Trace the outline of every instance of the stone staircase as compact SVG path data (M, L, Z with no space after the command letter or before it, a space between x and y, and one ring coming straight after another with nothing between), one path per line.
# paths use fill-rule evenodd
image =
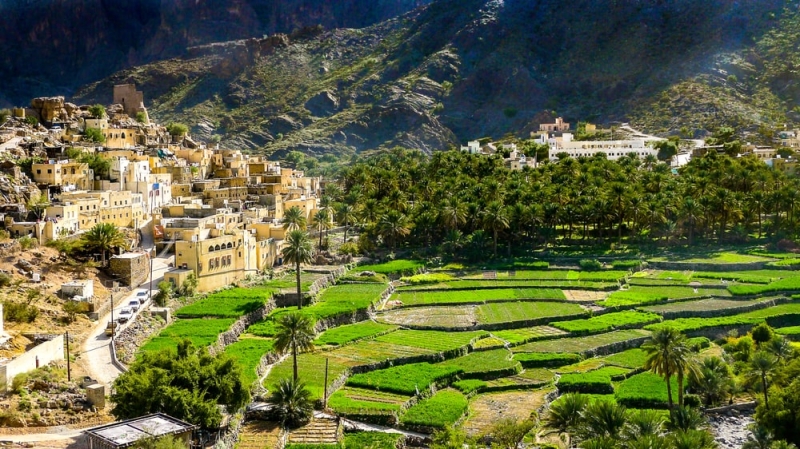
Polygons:
M325 417L315 416L308 425L302 427L291 431L288 437L288 443L293 444L328 444L333 445L338 444L342 432L339 420L334 417Z

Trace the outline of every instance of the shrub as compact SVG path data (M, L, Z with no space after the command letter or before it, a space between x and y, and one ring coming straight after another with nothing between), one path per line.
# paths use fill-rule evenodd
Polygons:
M692 351L697 352L701 351L701 350L709 348L711 346L711 342L708 338L704 337L695 337L697 338L692 338L687 341Z
M87 127L84 132L84 140L95 143L104 143L106 139L105 136L100 129L95 128Z
M582 270L590 271L594 271L602 269L602 264L596 259L583 259L579 261L579 265Z
M34 305L21 302L5 301L3 304L3 316L5 321L23 323L31 323L38 317L39 309Z
M573 364L581 361L581 355L570 353L517 353L519 354L514 354L513 359L520 362L524 368L558 367Z
M38 241L32 237L30 236L23 236L18 239L18 242L22 250L28 250L34 248L38 246Z
M147 117L145 113L140 111L141 112L137 112L135 116L135 120L139 123L144 123L147 121Z
M612 268L616 270L628 270L637 271L641 269L644 262L635 258L634 260L616 260L612 262Z
M353 242L347 242L342 244L338 249L339 254L349 255L353 256L357 256L360 252L357 244Z
M168 124L166 128L168 132L171 136L180 136L184 135L188 133L188 128L185 124L172 122Z
M11 284L12 280L12 278L9 274L0 272L0 287L5 287Z
M101 104L96 104L89 107L88 111L91 116L96 119L101 119L105 117L106 115L106 111L105 107Z

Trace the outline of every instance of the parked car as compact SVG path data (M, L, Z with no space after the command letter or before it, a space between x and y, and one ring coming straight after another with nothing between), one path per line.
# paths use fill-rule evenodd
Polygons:
M130 302L129 300L128 306L132 311L134 313L138 311L141 305L140 301L136 300L131 300Z
M118 320L120 323L124 323L128 321L132 316L133 313L131 309L126 307L126 308L121 309L118 313Z
M136 297L138 301L142 304L144 304L149 298L149 291L139 291L141 292L137 292Z
M116 319L113 321L109 321L105 330L105 335L110 336L113 334L115 335L119 324Z

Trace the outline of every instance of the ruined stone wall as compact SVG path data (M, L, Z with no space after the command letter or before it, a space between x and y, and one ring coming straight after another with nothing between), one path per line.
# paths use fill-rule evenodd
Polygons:
M112 257L109 262L109 270L113 276L120 279L120 283L125 286L135 287L139 285L148 278L150 266L146 254L142 253L133 256L125 255L125 257Z

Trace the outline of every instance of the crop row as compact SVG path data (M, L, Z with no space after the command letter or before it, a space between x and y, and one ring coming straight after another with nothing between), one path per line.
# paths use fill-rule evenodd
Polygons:
M379 264L365 265L358 266L356 270L359 271L371 271L382 274L412 274L424 266L423 261L398 259L388 262Z
M674 299L679 299L696 298L714 296L730 296L730 293L723 289L713 289L697 288L677 286L673 287L669 286L632 286L626 290L621 290L613 293L605 300L598 303L606 307L619 307L640 305Z
M347 381L348 386L400 394L415 395L426 389L432 384L447 379L451 379L464 371L458 367L445 365L434 365L427 363L401 365L351 376Z
M468 291L485 289L528 288L584 289L591 290L608 290L617 288L619 284L616 280L611 282L576 280L560 280L532 279L530 280L454 280L443 282L419 285L410 285L398 287L397 292L454 290L455 291Z
M787 303L764 309L757 310L741 314L721 317L707 318L680 318L672 320L667 320L657 324L646 326L645 329L654 330L662 326L669 326L683 332L693 331L706 328L730 326L754 325L765 321L775 323L787 323L796 322L800 323L800 303Z
M420 291L398 292L391 299L401 301L403 305L410 306L442 304L473 303L480 303L496 301L506 301L522 299L545 299L562 300L566 299L562 291L556 289L536 288L520 289L505 288L501 289L493 289L458 291Z
M643 325L661 321L661 317L654 313L649 313L633 311L623 311L621 312L612 313L596 316L592 318L549 323L550 325L559 329L575 334L585 334L607 332L615 329Z
M252 385L257 379L257 375L256 370L260 363L263 356L273 350L274 344L274 340L254 337L241 336L239 340L225 347L224 353L231 356L241 368L243 380L246 385Z
M328 345L333 346L341 346L351 342L368 338L390 332L398 328L396 326L383 324L372 321L364 321L364 322L332 328L327 330L317 337L314 343L320 346Z
M562 374L557 384L560 391L565 392L591 393L598 394L609 394L615 392L612 383L612 378L628 373L630 370L623 368L613 366L609 366L584 373L574 373Z

